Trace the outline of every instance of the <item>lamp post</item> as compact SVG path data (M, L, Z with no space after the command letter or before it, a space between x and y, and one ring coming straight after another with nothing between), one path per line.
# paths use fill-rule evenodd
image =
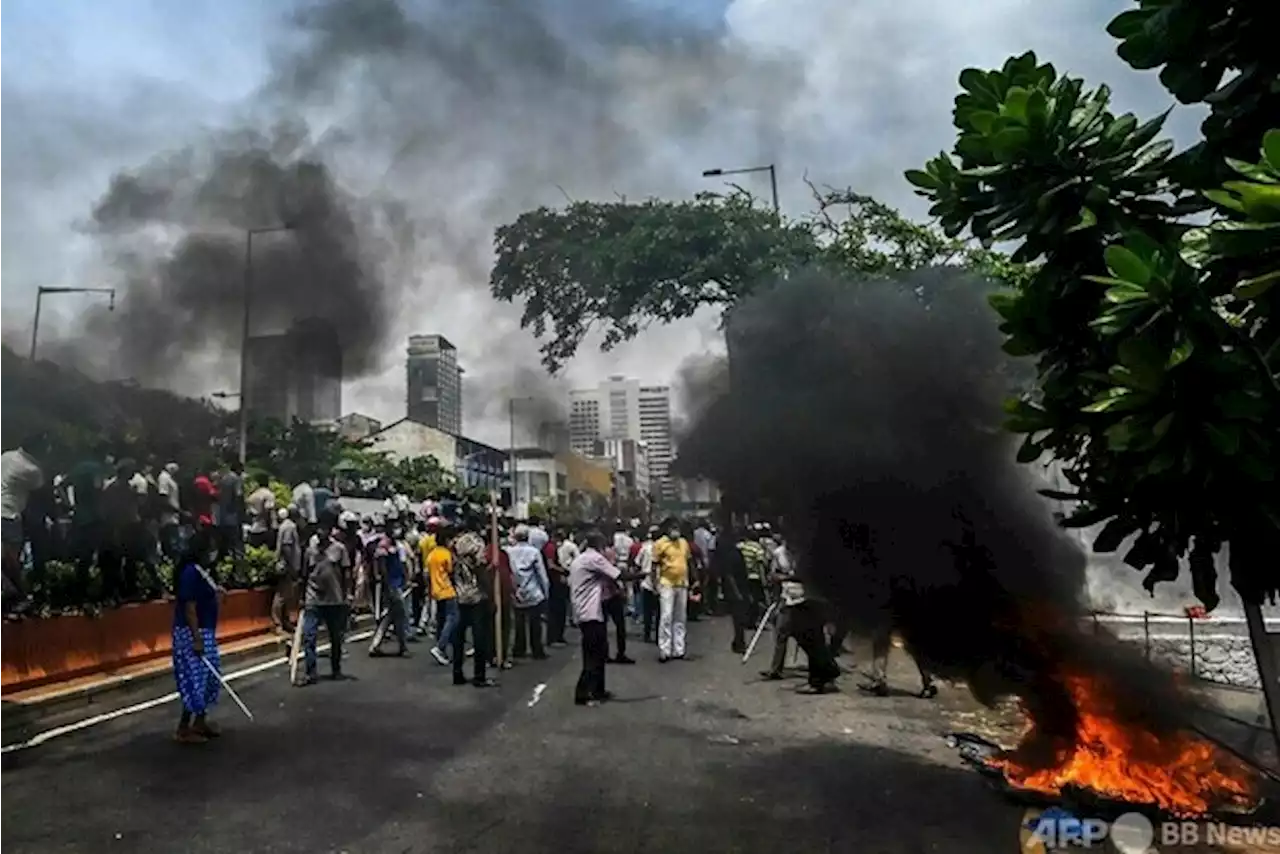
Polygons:
M246 460L248 432L248 352L250 332L250 316L252 285L252 248L254 235L294 230L293 225L288 223L275 226L246 229L245 258L243 275L244 279L242 332L240 360L240 390L238 394L240 398L238 453L240 464L244 464Z
M59 287L52 287L38 286L29 356L32 361L36 359L39 326L40 322L43 297L48 294L97 293L105 293L109 295L109 310L113 312L116 292L114 288Z
M780 215L780 207L776 174L776 165L771 163L770 165L733 169L723 169L719 168L703 170L702 177L716 177L740 174L758 173L767 171L769 173L773 206L776 215Z

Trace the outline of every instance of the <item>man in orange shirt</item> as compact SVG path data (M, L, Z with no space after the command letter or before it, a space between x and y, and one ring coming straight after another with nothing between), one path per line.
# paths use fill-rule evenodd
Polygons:
M453 635L457 629L458 613L455 590L452 582L453 556L445 544L450 540L448 527L442 525L437 534L435 547L428 552L426 561L432 600L436 602L437 623L438 629L436 645L431 648L431 656L442 666L449 665L448 651L452 645Z

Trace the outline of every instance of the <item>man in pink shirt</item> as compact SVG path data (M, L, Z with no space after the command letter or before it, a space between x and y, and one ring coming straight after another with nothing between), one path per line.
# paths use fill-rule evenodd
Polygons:
M605 554L604 537L596 530L587 535L585 548L569 567L568 580L572 608L582 637L582 671L575 689L575 704L594 706L611 698L612 694L605 689L605 671L608 654L608 642L605 619L604 600L613 594L623 574Z

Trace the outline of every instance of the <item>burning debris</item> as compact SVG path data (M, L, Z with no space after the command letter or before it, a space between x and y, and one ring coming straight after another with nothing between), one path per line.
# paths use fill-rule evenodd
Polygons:
M704 405L681 450L681 467L716 479L731 498L777 512L808 579L863 632L890 621L911 653L939 677L963 680L985 705L1016 696L1030 726L1018 748L987 757L983 769L1017 791L1059 798L1069 791L1187 816L1257 803L1253 774L1243 763L1193 734L1188 723L1194 704L1167 673L1108 635L1081 631L1086 560L1078 545L1057 528L1030 472L1015 463L1012 440L1001 428L1001 401L1026 368L1002 356L999 335L984 298L990 286L955 269L934 269L886 278L840 281L814 271L794 276L735 308L728 329L732 375L750 377Z

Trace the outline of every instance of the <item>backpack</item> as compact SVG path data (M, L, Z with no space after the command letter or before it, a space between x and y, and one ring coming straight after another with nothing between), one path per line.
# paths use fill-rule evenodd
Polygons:
M460 536L453 542L454 562L453 584L458 604L475 604L486 599L486 592L482 584L482 573L479 568L484 559L484 545L478 536L468 533Z

